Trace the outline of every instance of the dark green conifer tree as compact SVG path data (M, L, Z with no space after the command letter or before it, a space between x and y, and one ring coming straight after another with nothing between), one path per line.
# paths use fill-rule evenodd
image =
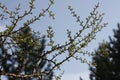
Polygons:
M110 45L111 43L110 48L110 60L112 64L112 66L111 66L113 71L112 71L114 79L113 77L113 80L120 80L120 24L118 24L118 30L113 30L114 34L114 36L113 40L110 36Z
M94 66L90 67L91 74L90 75L90 80L120 80L120 26L118 23L118 30L113 30L114 32L114 36L113 40L110 36L110 41L109 43L105 42L103 42L102 45L101 43L99 47L95 52L95 56L93 58L93 62L92 62Z
M91 74L90 75L90 80L110 80L108 79L111 74L111 67L110 66L111 64L109 60L109 52L108 45L110 45L106 42L104 42L104 44L103 42L95 52L95 56L93 58L93 62L91 63L95 66L90 67Z
M44 38L41 38L41 41L38 36L34 34L33 36L33 34L30 28L30 27L27 26L22 29L16 34L12 36L14 43L17 43L12 45L13 46L14 46L13 50L7 51L9 50L8 47L5 51L5 49L2 45L0 46L1 50L0 55L0 66L2 69L0 70L2 70L9 73L22 74L20 75L24 74L29 75L35 73L39 73L43 71L47 71L47 70L49 71L52 65L46 60L46 57L42 57L43 54L44 56L45 40ZM53 72L49 74L42 77L43 78L45 78L41 80L52 80ZM40 79L36 74L35 76L27 78L23 78L22 80L40 80ZM10 76L5 76L10 80L21 80L21 78Z

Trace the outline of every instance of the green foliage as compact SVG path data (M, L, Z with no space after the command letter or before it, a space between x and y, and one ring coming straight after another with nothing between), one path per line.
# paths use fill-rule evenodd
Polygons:
M93 62L92 63L93 67L90 67L91 72L90 77L91 80L108 80L106 79L110 76L107 76L111 74L110 71L110 67L111 63L109 61L109 51L110 53L108 46L109 48L109 43L105 42L103 42L99 47L95 53L95 56L93 58Z
M20 78L29 79L35 77L39 78L42 80L45 78L47 79L45 80L52 79L51 76L54 76L57 80L60 79L61 75L59 76L53 75L53 71L56 70L61 70L61 65L72 58L79 60L84 63L88 63L89 64L86 59L83 59L80 55L81 53L91 55L88 51L83 51L83 50L91 41L95 39L96 34L104 27L108 24L102 22L104 14L97 11L98 6L99 8L99 3L98 3L90 14L86 19L87 20L83 21L81 19L76 13L71 6L67 6L70 11L71 15L75 18L76 18L76 22L80 25L80 27L79 31L74 34L71 35L71 30L67 30L67 35L68 41L64 42L64 44L59 44L55 43L54 38L55 33L52 28L52 27L49 26L47 30L46 29L47 34L42 35L38 32L32 31L30 27L32 23L33 24L37 21L41 19L41 17L45 17L47 13L52 19L55 19L55 15L51 9L50 11L50 9L54 3L54 0L50 0L48 5L47 8L43 9L42 10L39 14L29 19L26 19L26 17L33 16L33 10L36 9L35 4L35 0L31 0L29 3L29 9L23 11L23 12L24 13L20 14L21 7L20 9L20 3L15 9L15 11L10 11L6 6L1 3L0 4L0 8L3 12L0 15L1 21L8 20L10 20L10 23L6 25L6 30L2 32L0 32L0 42L1 54L2 54L1 58L0 71L0 75L4 75L16 78ZM17 63L17 68L16 66L14 71L13 69L10 71L6 69L8 69L12 66L16 65ZM9 65L5 62L10 59L14 61ZM22 23L21 27L18 27L18 23ZM47 68L45 70L45 64L46 66L48 62L49 63ZM58 58L63 55L65 55L59 60ZM84 36L83 34L86 30L87 32ZM46 38L47 42L45 44L45 40ZM46 75L49 75L45 77L42 77ZM22 69L24 73L21 72ZM46 49L44 48L47 47ZM44 71L43 69L44 66Z
M44 38L40 40L39 39L37 35L35 33L33 34L30 28L30 27L25 26L25 27L16 34L13 35L12 38L14 42L11 42L13 43L9 45L9 48L7 47L5 51L3 48L2 50L2 46L0 47L2 52L0 54L1 54L0 57L0 62L1 60L0 64L2 65L0 65L2 69L1 71L8 73L11 73L11 75L8 75L8 79L11 80L13 80L14 77L14 80L31 80L35 79L37 80L42 79L38 76L42 76L41 72L46 72L50 70L52 65L51 64L51 63L47 61L45 56L43 58L42 55L44 55L44 52L43 52L45 48L45 40ZM44 80L52 80L53 72L50 73L46 75L43 76ZM22 75L25 75L29 77L30 78L24 78L26 77ZM6 54L5 53L6 50L7 50ZM9 50L10 47L11 51ZM15 75L14 75L12 74L17 74ZM10 53L8 52L10 51ZM20 75L16 75L18 74ZM23 77L20 77L21 76ZM17 78L18 77L20 78Z
M107 41L107 43L103 42L99 47L97 51L95 52L95 56L93 58L93 62L94 66L90 67L91 74L90 75L90 79L93 80L119 80L120 78L120 68L119 70L120 64L120 51L119 46L120 48L119 44L120 46L120 26L118 23L118 30L114 30L114 38L113 40L110 36L110 40L109 44Z

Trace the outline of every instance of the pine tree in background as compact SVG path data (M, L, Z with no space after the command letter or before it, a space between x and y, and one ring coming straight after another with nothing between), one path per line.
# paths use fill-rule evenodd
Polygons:
M110 41L109 43L107 42L103 42L102 45L101 43L99 47L95 52L95 56L93 58L93 62L92 62L94 66L90 67L91 74L90 75L90 80L120 80L120 26L118 23L118 30L114 30L114 38L113 40L110 36Z
M112 39L110 36L110 45L111 43L110 50L110 58L112 65L112 67L111 65L113 72L112 71L113 75L114 78L112 79L116 80L120 80L120 24L118 24L118 30L113 30L114 34L114 38Z
M95 50L95 56L93 58L93 62L91 63L95 66L90 67L91 74L90 75L90 80L110 80L109 77L111 74L110 67L111 69L110 65L109 56L109 52L108 45L110 45L106 42L105 42L101 44L97 50L96 52Z
M33 34L30 28L30 27L27 26L22 29L16 34L12 36L13 39L16 44L11 45L14 46L13 50L10 50L13 52L6 51L3 46L0 46L1 50L0 57L0 66L2 69L4 71L8 73L21 74L25 74L29 75L33 73L39 73L39 74L43 71L47 71L47 70L49 71L50 70L52 65L48 61L44 60L47 58L41 56L44 55L45 41L45 40L43 37L40 42L39 39L39 37L34 34L33 36ZM43 79L44 80L52 80L53 72L50 72L52 73L46 75L42 77ZM27 79L22 78L22 80L40 80L39 77L33 76L35 77L30 77ZM5 76L10 80L21 80L21 78L10 76ZM40 58L42 57L42 59Z

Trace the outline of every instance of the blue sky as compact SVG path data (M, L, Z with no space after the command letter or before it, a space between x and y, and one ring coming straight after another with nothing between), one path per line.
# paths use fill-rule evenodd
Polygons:
M97 49L99 43L103 41L103 40L107 40L108 42L108 36L112 36L113 34L112 30L117 28L117 23L119 23L120 21L120 9L119 11L120 4L119 6L120 0L85 0L55 0L55 4L53 5L51 9L56 15L56 19L54 20L50 19L49 16L44 17L40 20L42 21L38 21L33 25L34 27L32 28L43 33L44 34L48 26L52 26L54 31L55 31L56 35L55 34L55 39L56 43L61 43L65 41L66 39L66 29L70 29L73 33L77 31L79 27L75 20L70 13L71 12L67 9L70 4L74 9L79 16L84 20L88 16L90 11L92 11L95 4L100 3L100 6L98 10L105 13L104 20L104 22L108 22L108 26L102 30L102 31L97 34L96 39L96 40L91 42L87 48L84 48L89 51L93 51L96 49ZM88 75L89 77L89 72L87 64L84 64L80 63L80 61L71 60L71 62L65 62L67 63L63 64L62 69L66 71L65 72L62 78L62 80L79 80L80 75L84 80L89 80ZM23 0L0 0L0 2L1 2L9 6L10 9L14 9L14 8L18 3L19 1L22 5L22 9L26 8L27 1ZM48 0L36 0L37 3L36 4L37 9L33 12L36 14L38 14L39 10L43 9L41 8L46 8L48 4ZM7 22L7 21L5 22L0 22L0 27L4 26ZM89 60L92 59L89 57L85 57ZM11 2L12 1L14 2Z

